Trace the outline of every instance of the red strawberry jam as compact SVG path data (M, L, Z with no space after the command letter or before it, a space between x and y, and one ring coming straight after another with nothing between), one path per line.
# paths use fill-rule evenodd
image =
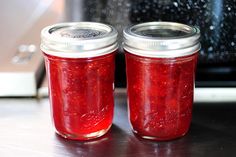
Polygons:
M93 58L75 59L59 58L54 56L46 55L46 59L45 57L47 71L49 72L48 79L49 83L50 101L52 105L52 118L53 118L55 127L58 133L69 138L76 138L81 139L86 138L89 134L101 132L106 132L110 127L112 123L114 103L113 93L114 87L113 88L114 78L114 53L112 53L107 55Z
M126 29L124 33L125 42L124 45L126 61L127 83L129 116L134 133L143 138L157 140L168 140L180 137L186 134L189 129L191 121L193 100L195 73L198 53L200 46L198 39L199 39L199 30L194 27L190 27L182 24L167 22L151 22L147 23L139 24Z
M134 132L141 136L153 138L159 140L167 140L182 136L188 131L192 115L193 94L194 84L194 76L197 58L197 54L185 57L169 59L161 59L155 58L155 59L137 56L129 53L126 53L128 95L130 114L130 119Z
M89 22L81 22L77 23L65 23L57 24L44 28L41 33L42 41L41 48L44 55L47 74L49 85L49 92L51 108L51 112L56 132L63 137L66 138L78 140L86 140L96 138L103 135L108 131L112 124L114 105L114 98L113 94L114 90L114 75L115 61L114 59L117 48L117 31L111 26L99 23Z

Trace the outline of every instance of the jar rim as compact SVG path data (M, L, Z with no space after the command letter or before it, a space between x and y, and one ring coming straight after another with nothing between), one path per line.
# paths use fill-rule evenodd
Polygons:
M145 23L138 24L127 28L123 30L124 40L123 46L125 50L126 50L137 55L145 56L150 57L160 57L164 58L173 57L179 57L183 56L190 55L197 52L200 48L199 37L200 39L200 30L196 27L174 22L147 22Z
M66 23L60 23L48 26L44 28L41 32L41 49L44 53L49 54L53 56L73 58L78 58L93 57L107 54L112 52L118 48L117 39L118 34L117 30L113 27L109 25L101 23L93 22L70 22Z

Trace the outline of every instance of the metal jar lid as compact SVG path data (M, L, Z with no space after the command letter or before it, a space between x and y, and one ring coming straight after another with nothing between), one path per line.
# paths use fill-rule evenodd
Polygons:
M131 27L126 28L123 33L124 33L124 49L129 52L141 56L151 57L164 58L168 58L185 56L197 53L200 48L199 37L200 39L200 31L198 28L178 23L170 22L148 22L146 23L138 24Z
M100 23L92 22L74 22L72 23L61 23L49 26L44 28L41 32L41 50L45 53L54 56L69 58L83 58L94 57L103 55L108 54L114 51L118 48L117 39L118 34L115 28L111 26Z

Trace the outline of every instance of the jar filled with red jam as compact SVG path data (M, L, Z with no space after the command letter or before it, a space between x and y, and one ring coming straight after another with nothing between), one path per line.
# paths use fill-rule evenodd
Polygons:
M118 47L117 40L117 31L111 26L99 23L91 22L79 22L77 23L62 23L49 26L43 29L41 33L41 49L44 55L47 75L49 86L49 95L51 107L51 112L56 132L64 138L79 140L87 140L96 138L102 136L108 131L112 124L114 104L114 99L113 95L114 87L114 57Z
M195 74L198 52L200 48L199 38L200 36L200 32L198 28L182 24L170 22L149 22L147 23L138 24L124 30L124 46L126 61L127 84L128 100L129 117L133 132L142 138L156 140L171 140L185 135L188 131L191 123L193 100Z

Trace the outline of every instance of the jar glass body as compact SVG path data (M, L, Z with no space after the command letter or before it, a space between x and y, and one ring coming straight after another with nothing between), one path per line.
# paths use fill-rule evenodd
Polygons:
M192 113L193 97L196 65L197 61L197 53L188 56L172 58L154 58L135 55L125 51L126 59L127 86L128 98L128 103L129 117L133 132L142 137L147 139L160 140L168 140L180 137L186 134L189 128L191 121Z
M114 62L115 52L113 52L108 54L96 57L84 58L65 58L53 56L44 53L45 62L49 86L49 92L51 107L51 113L56 131L58 134L66 138L80 140L86 140L95 138L104 135L108 131L112 124L114 105L114 98L113 94L114 90L114 69L115 67Z

